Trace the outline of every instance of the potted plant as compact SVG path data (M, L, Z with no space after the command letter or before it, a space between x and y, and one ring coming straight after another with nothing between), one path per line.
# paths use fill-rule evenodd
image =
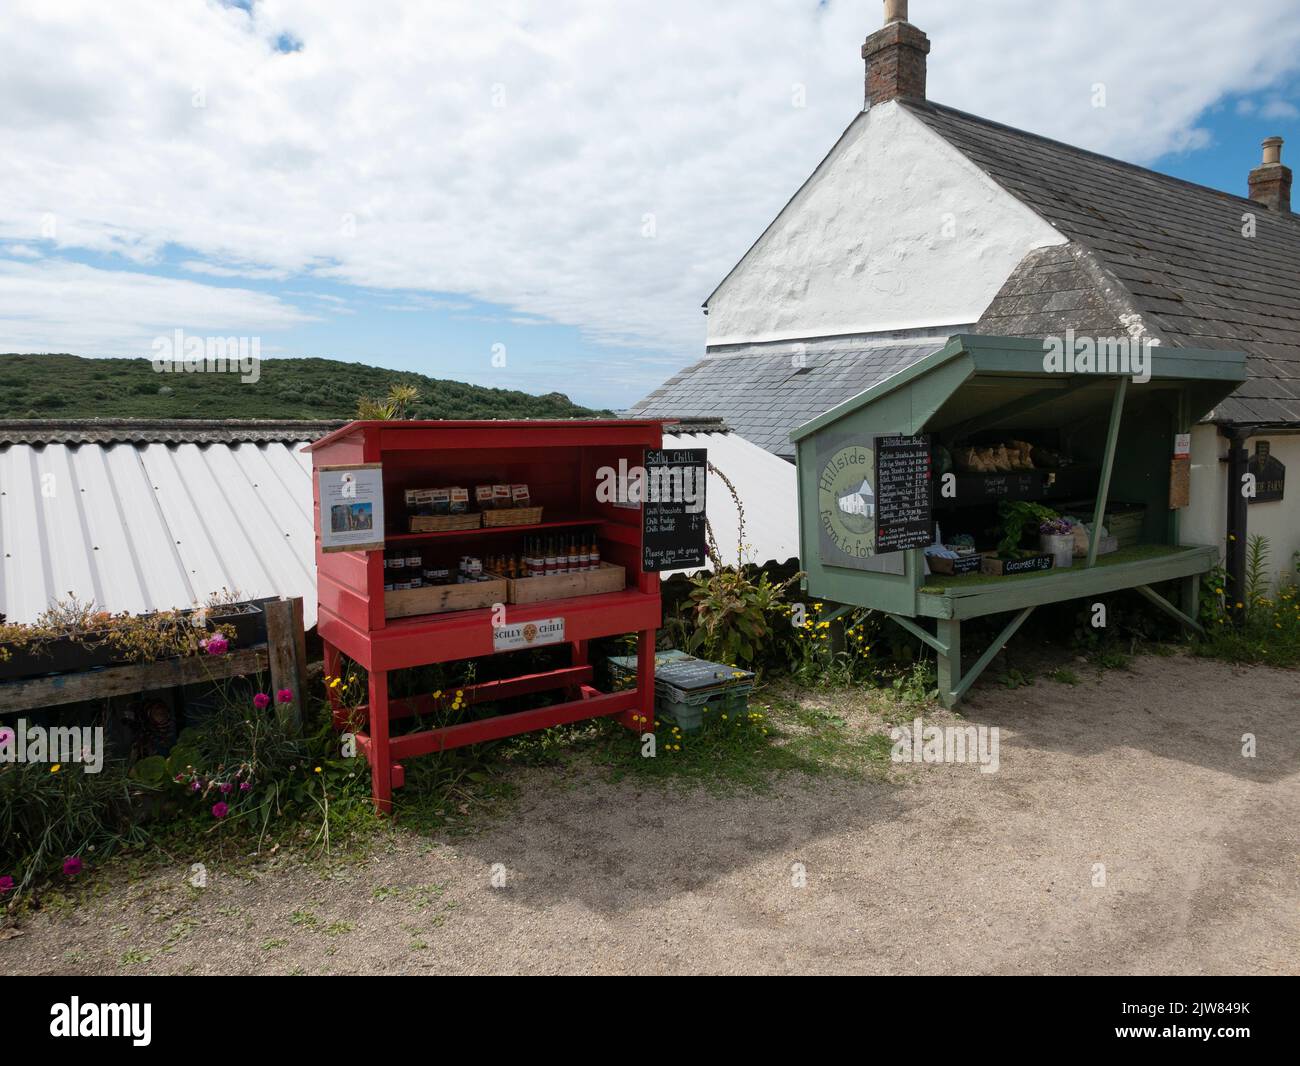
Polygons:
M1057 513L1044 505L1030 501L1003 501L998 505L1003 534L994 556L984 555L981 567L983 573L1001 576L1051 569L1054 557L1043 552L1023 549L1022 542L1029 531L1042 523L1059 517Z
M1074 533L1074 525L1068 518L1057 517L1041 521L1038 527L1040 550L1053 557L1053 567L1071 567L1075 540Z

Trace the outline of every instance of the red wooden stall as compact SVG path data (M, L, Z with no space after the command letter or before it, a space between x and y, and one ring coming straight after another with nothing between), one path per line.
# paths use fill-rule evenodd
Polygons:
M641 511L597 501L598 471L644 465L646 451L662 447L662 422L646 420L585 421L356 421L306 447L313 455L319 612L318 631L324 645L326 674L338 677L343 654L367 669L369 689L357 745L370 762L376 807L391 811L391 792L404 783L403 759L585 719L608 716L642 732L653 732L653 667L655 635L661 616L658 574L642 571ZM603 560L625 569L623 587L604 593L393 618L392 593L385 594L385 552L412 545L427 557L453 560L463 552L511 553L527 538L548 536L596 539ZM522 623L563 619L563 641L570 649L567 667L463 687L465 706L563 689L562 703L393 736L392 723L433 710L433 696L389 699L389 672L406 668L495 655L499 635ZM539 521L527 524L410 533L405 492L434 485L472 486L502 482L528 485L532 504L543 507ZM384 550L321 550L321 469L380 464L383 484ZM587 652L590 639L636 632L638 672L634 689L605 693L595 690ZM337 725L343 726L343 712L331 691Z

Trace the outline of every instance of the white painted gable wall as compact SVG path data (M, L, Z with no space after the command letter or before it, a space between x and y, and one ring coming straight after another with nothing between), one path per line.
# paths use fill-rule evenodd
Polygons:
M708 345L796 339L974 323L1026 253L1037 248L1066 243L1064 237L896 102L888 102L861 113L808 181L709 300Z

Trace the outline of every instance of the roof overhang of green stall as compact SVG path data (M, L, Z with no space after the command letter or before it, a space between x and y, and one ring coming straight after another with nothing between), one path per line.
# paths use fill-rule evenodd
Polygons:
M940 431L955 439L1005 424L1025 429L1058 426L1108 414L1118 378L1130 378L1129 401L1169 390L1183 391L1188 401L1187 420L1199 420L1246 379L1245 353L1152 345L1147 350L1145 381L1138 381L1131 372L1088 370L1074 373L1046 368L1045 356L1049 353L1045 340L977 335L956 335L938 351L793 431L790 439L796 443L912 384L911 432Z

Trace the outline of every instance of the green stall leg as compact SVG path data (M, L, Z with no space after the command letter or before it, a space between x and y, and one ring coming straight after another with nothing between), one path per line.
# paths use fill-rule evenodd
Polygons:
M952 708L960 697L961 665L961 622L957 619L937 619L937 637L947 650L937 651L937 665L938 687L940 698L945 707Z

